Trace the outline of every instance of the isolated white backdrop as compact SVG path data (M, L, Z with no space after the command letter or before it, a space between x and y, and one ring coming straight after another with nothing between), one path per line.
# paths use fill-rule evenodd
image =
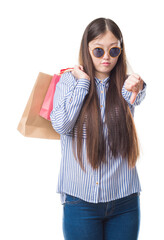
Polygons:
M163 186L164 177L163 170L163 135L164 131L163 124L164 119L163 110L163 67L164 43L163 22L164 22L162 1L141 0L135 1L125 0L109 1L72 1L31 0L27 1L19 0L11 1L7 0L0 3L0 69L1 75L0 110L1 115L0 132L1 139L0 152L0 240L38 240L63 239L62 228L62 207L59 196L56 192L57 181L60 164L60 141L26 138L21 135L16 129L39 71L49 74L57 73L61 68L70 67L77 64L79 47L83 31L90 21L99 17L105 17L113 19L120 27L123 33L127 55L130 63L136 73L140 74L147 84L147 96L143 103L135 109L135 121L143 152L138 164L138 170L142 186L141 201L141 224L139 240L151 239L164 239L163 222L164 207Z

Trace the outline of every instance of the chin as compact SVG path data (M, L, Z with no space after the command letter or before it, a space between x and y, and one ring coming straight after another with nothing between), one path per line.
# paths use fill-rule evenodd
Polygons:
M98 70L99 73L109 75L112 69L111 68L109 69L104 69Z

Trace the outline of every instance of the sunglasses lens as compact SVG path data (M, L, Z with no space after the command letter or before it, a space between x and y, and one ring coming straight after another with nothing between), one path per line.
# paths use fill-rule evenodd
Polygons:
M119 48L115 47L114 47L110 49L110 56L112 57L116 57L120 54L121 50Z
M93 55L98 58L102 57L104 53L104 50L100 48L95 48L93 51Z

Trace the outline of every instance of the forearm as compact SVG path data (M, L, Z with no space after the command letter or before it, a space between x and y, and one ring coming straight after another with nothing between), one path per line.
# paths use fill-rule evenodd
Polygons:
M54 97L54 106L50 116L53 128L60 134L65 134L71 131L73 128L81 110L84 100L89 91L90 83L91 82L86 79L80 79L76 81L76 83L68 85L63 82L64 81L58 83Z

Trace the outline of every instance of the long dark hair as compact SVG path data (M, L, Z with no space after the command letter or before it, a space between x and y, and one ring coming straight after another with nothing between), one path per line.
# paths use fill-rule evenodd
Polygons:
M129 167L134 167L139 155L139 147L137 135L132 115L128 105L121 93L124 82L127 77L127 70L126 57L122 33L116 23L110 19L98 18L90 23L85 30L82 38L79 56L79 62L84 68L84 70L90 77L91 82L89 92L85 97L81 111L73 130L73 134L72 138L73 142L73 149L75 158L79 161L81 167L85 171L82 163L83 149L83 133L84 127L86 132L86 144L87 158L93 169L98 168L101 162L106 163L106 152L108 146L110 150L111 156L115 158L121 156L124 158L128 158ZM105 140L103 129L103 124L101 116L99 101L96 89L95 76L95 71L88 47L89 42L91 41L101 34L105 33L107 30L111 31L116 38L120 41L122 50L121 54L118 59L117 63L110 73L110 83L106 94L105 115L105 120L108 130L108 141ZM75 146L77 151L75 154Z

